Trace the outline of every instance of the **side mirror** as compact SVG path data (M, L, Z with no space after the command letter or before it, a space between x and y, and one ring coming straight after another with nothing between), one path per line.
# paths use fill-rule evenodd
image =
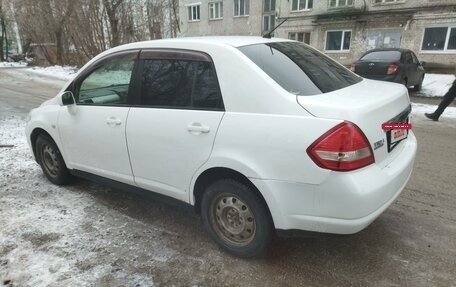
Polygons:
M71 105L75 104L75 99L73 93L70 91L66 91L59 95L60 100L60 104L63 106Z
M425 61L421 61L420 64L422 67L425 67L426 63Z

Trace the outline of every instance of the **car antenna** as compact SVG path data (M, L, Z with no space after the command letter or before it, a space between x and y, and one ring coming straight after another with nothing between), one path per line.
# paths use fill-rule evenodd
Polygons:
M284 21L283 21L273 29L269 32L263 35L263 38L267 38L270 39L273 32L284 23L289 19L287 18L285 18Z

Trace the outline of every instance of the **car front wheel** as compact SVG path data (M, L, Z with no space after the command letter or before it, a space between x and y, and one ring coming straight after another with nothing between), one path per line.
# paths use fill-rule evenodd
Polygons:
M201 204L202 212L202 220L205 227L211 236L223 249L236 256L249 258L263 255L271 239L273 231L273 225L267 208L263 202L249 187L237 181L229 179L217 181L209 186L203 196Z
M68 183L70 179L70 175L68 171L62 156L57 146L53 140L47 135L42 134L37 137L36 144L36 154L37 160L41 167L44 173L48 180L57 185L63 185Z

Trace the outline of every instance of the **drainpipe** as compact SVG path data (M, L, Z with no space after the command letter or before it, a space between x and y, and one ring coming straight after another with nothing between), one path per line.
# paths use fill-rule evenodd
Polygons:
M408 19L404 28L404 31L407 31L409 27L411 21L409 18L409 21Z

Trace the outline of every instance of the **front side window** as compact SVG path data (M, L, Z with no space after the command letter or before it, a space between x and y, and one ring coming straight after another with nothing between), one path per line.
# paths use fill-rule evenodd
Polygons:
M134 60L130 59L116 59L108 62L95 70L82 81L76 94L76 102L80 104L99 105L123 105L127 103L127 98L129 90L131 77L134 65Z
M290 10L295 11L309 10L313 8L313 0L292 0L291 3L292 9Z
M234 0L234 15L235 17L244 16L248 16L249 14L249 0Z
M354 2L353 0L330 0L329 3L329 7L332 8L337 8L348 7L353 6Z
M317 51L303 44L295 42L276 42L278 43L259 44L241 47L238 49L242 52L283 88L292 94L305 96L310 95L314 95L334 91L352 85L361 81L362 79L352 73L347 69L336 62Z
M166 59L151 59L149 60L144 60L141 82L141 105L169 108L180 108L189 109L193 108L200 109L223 109L223 104L215 72L211 63L198 61Z
M325 50L328 51L349 51L350 49L351 31L347 30L345 31L327 31L326 36L326 41Z
M197 5L189 5L187 9L188 9L188 20L191 21L199 21L200 19L200 6L199 4Z
M456 27L437 27L433 28L425 28L422 46L422 51L456 51Z
M213 3L209 3L209 19L212 20L222 19L223 17L223 2L211 2Z

